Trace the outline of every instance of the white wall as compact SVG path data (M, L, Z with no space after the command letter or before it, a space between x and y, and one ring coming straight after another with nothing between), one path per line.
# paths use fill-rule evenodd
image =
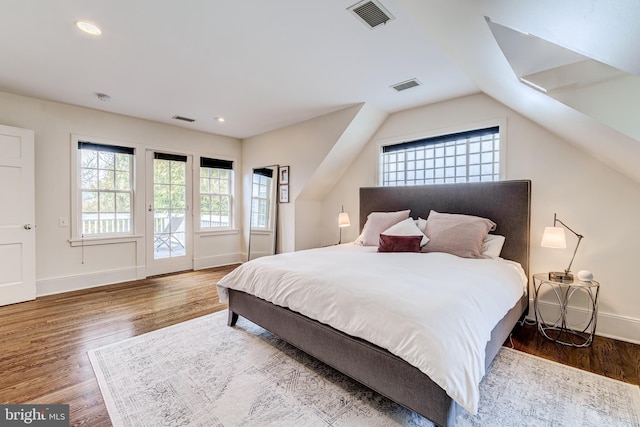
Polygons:
M251 182L251 171L255 168L273 165L290 166L289 203L279 204L278 243L278 252L288 252L309 246L309 241L317 243L316 235L318 228L309 225L319 223L318 213L321 201L306 201L298 203L296 199L322 162L361 108L361 104L325 115L290 126L249 138L244 140L242 152L243 164L244 211L248 212L250 208ZM248 238L249 218L244 219L244 231L245 245ZM300 215L296 212L299 208L305 215Z
M35 130L37 275L38 295L138 278L145 276L145 239L127 243L79 247L70 247L70 228L58 226L58 217L72 218L70 173L71 169L71 134L107 139L123 143L184 153L235 160L239 172L241 168L241 142L237 139L192 131L186 129L64 104L51 102L0 92L0 124ZM236 231L219 235L198 235L194 242L194 266L198 268L238 262L241 258L241 233ZM241 187L238 181L236 195L236 209L238 224L241 220ZM135 198L139 206L144 206L144 195L136 194ZM136 171L138 176L144 178L144 171Z
M376 171L380 144L418 136L430 136L495 122L506 119L507 179L530 179L532 183L531 273L562 270L568 265L576 240L568 233L568 250L540 248L539 244L544 227L552 224L554 213L572 228L585 236L578 251L572 270L590 269L601 283L598 334L640 343L640 287L636 271L639 252L637 243L640 236L640 184L625 176L484 94L470 96L392 114L381 127L339 183L323 202L322 215L324 235L336 235L334 216L335 206L343 203L351 218L352 227L343 229L343 241L352 241L358 236L358 187L377 185Z
M531 273L565 268L572 251L539 248L543 228L551 223L554 212L571 227L585 236L572 270L589 269L602 284L600 299L599 334L640 342L640 290L636 279L637 241L640 236L640 184L613 169L486 95L479 94L396 113L389 116L335 186L323 200L301 200L299 210L295 200L362 107L352 107L243 141L58 103L49 102L0 92L0 123L34 130L36 137L36 185L37 277L39 294L133 279L144 275L143 240L139 242L84 247L84 265L81 248L69 246L70 229L58 227L58 217L70 217L70 137L73 133L191 154L231 158L237 161L236 210L240 231L219 235L199 236L194 244L195 268L218 265L244 260L248 235L248 217L240 214L250 206L250 177L252 168L275 164L291 166L290 204L280 204L280 251L291 251L300 246L332 244L337 241L337 210L342 204L351 217L352 227L343 229L343 241L354 240L358 234L358 188L376 185L379 144L421 136L428 136L506 121L507 179L532 179L532 228Z

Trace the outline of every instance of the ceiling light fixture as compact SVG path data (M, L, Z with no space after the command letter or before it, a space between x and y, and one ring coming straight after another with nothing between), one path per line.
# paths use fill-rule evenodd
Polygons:
M84 21L76 21L76 26L81 30L89 34L97 36L101 34L102 33L101 29L94 24Z
M224 123L225 121L226 120L222 117L216 117L213 119L220 123Z

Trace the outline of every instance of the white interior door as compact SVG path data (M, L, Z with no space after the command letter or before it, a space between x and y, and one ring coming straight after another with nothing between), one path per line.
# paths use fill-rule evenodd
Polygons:
M147 175L146 206L147 272L148 276L178 271L191 270L193 266L192 243L192 211L191 207L192 193L192 160L191 156L149 151L147 155Z
M36 295L35 274L35 201L34 168L34 131L0 125L0 200L1 206L0 213L0 306L35 299Z

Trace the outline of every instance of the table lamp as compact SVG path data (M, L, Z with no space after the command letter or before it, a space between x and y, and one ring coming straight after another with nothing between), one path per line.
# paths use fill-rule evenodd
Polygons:
M341 236L342 228L348 227L352 224L350 224L350 219L348 213L344 212L344 208L342 205L342 209L338 217L338 225L340 233L339 241L338 244L341 244Z
M573 274L571 274L570 270L579 245L584 236L577 233L560 220L558 219L556 214L554 212L554 223L553 227L545 227L541 243L541 247L558 248L566 248L566 240L564 228L570 231L578 238L578 241L567 269L563 272L549 272L549 279L560 282L573 282ZM556 226L557 223L561 224L565 228Z

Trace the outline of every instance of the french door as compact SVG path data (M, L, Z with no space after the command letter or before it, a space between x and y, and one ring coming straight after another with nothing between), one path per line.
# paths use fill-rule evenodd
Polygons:
M147 255L147 276L193 269L192 230L192 160L191 156L153 151L147 151L146 223Z

